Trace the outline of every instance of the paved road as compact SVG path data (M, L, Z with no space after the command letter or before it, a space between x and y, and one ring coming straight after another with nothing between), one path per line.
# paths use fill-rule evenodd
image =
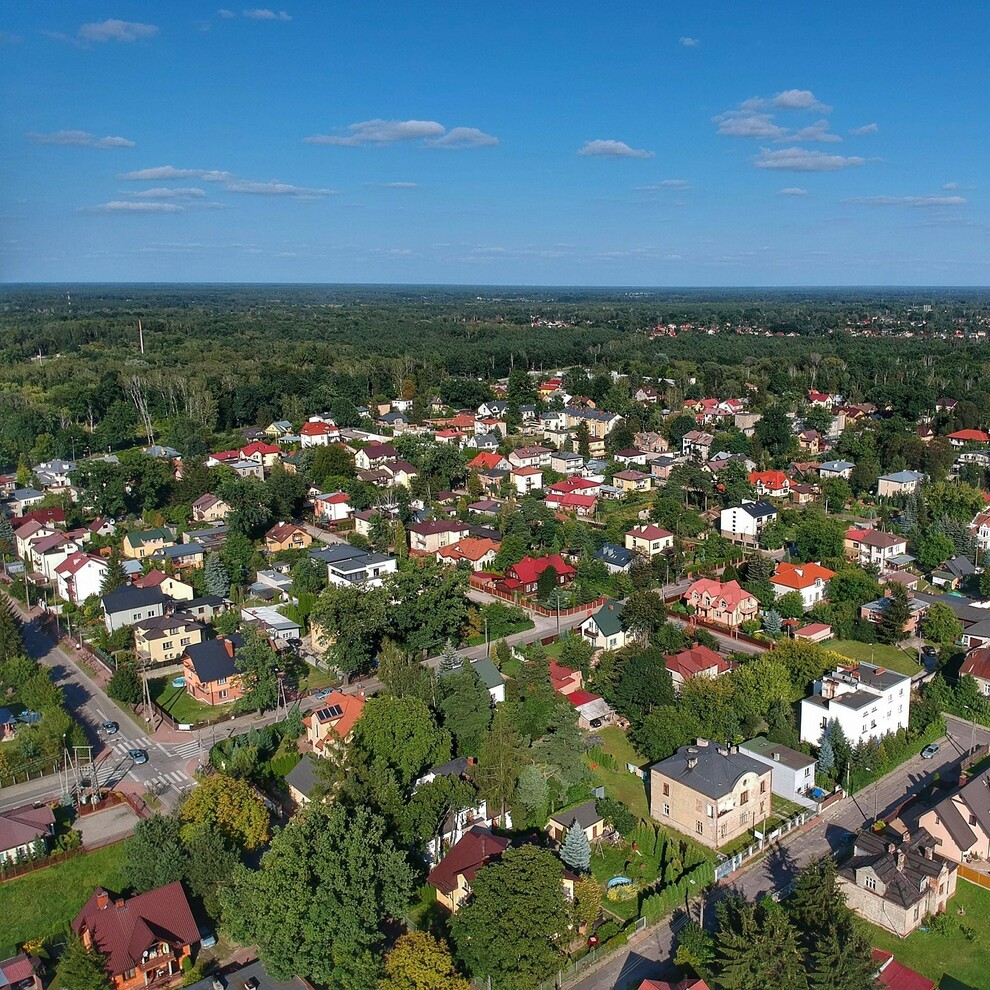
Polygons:
M941 752L931 761L915 756L876 783L826 810L821 821L813 827L774 847L768 856L716 888L708 896L705 907L706 926L714 917L714 904L729 892L737 892L751 902L784 887L812 860L837 851L845 844L850 833L870 824L877 816L882 820L906 801L908 797L919 793L931 783L936 772L942 772L972 746L990 743L990 730L947 715L947 735L940 740ZM597 972L571 985L570 990L625 990L628 984L652 978L663 978L674 974L671 959L674 935L665 921L647 932L628 949L617 953L614 960Z

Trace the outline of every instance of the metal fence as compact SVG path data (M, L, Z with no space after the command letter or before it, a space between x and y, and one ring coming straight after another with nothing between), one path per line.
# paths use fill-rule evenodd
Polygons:
M803 826L813 815L808 812L802 812L795 815L764 836L762 840L758 840L743 850L726 859L715 866L715 879L717 883L737 870L751 859L763 851L769 843L776 841L796 828Z

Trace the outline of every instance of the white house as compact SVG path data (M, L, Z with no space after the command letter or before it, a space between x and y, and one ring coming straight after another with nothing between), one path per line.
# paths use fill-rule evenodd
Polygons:
M339 440L340 434L338 429L334 423L330 423L319 420L311 420L304 424L300 431L300 447L305 448L328 445L333 441Z
M844 542L845 553L865 566L876 565L882 572L892 558L907 554L907 538L895 534L872 529L865 530L853 528L846 532Z
M814 693L801 701L800 718L800 741L818 745L828 721L834 719L840 724L847 740L853 746L873 738L879 738L908 726L911 692L911 677L881 667L862 662L840 667L814 683Z
M879 497L888 497L915 493L918 487L925 479L926 475L914 471L907 470L881 476L878 480L877 487L877 493Z
M724 508L720 514L720 528L722 536L734 542L754 545L758 543L760 535L766 526L777 518L776 509L767 501L742 500L741 505Z
M652 557L673 548L674 542L673 534L653 524L643 524L633 528L625 533L625 547L636 552Z
M819 467L819 476L821 479L836 478L850 479L855 466L852 462L841 460L832 460L822 463Z
M57 566L54 573L57 594L63 600L79 605L92 595L99 595L103 581L108 569L108 564L100 557L82 552L77 552L68 557Z
M582 636L597 650L614 650L623 648L633 637L623 628L621 619L623 607L623 602L610 599L595 613L587 618L580 628Z
M815 562L795 565L780 561L770 582L778 596L796 591L801 594L804 609L809 610L827 597L828 583L835 575L833 571Z
M353 512L349 502L349 494L341 492L330 493L318 495L314 500L314 515L317 521L325 523L338 522L346 520L352 516Z

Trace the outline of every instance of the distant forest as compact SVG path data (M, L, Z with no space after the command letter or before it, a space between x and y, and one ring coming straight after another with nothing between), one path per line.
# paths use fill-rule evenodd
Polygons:
M240 427L331 410L343 425L355 425L357 406L409 392L422 403L436 393L453 406L474 406L487 395L487 382L519 372L584 366L599 397L620 415L634 411L630 394L643 379L670 379L663 387L669 403L700 395L751 395L756 408L777 398L798 408L809 387L841 393L850 401L869 400L892 416L912 421L942 394L967 401L965 419L982 420L990 409L990 350L984 337L973 334L990 326L990 292L982 290L676 290L382 286L57 286L3 286L0 296L0 460L9 465L23 455L69 456L143 443L148 434L183 451L199 451ZM700 328L652 339L645 331L669 323L719 329L711 335ZM872 322L884 336L857 336L846 330ZM144 354L139 347L138 321L143 328ZM755 328L786 336L756 335ZM617 387L614 373L628 376Z

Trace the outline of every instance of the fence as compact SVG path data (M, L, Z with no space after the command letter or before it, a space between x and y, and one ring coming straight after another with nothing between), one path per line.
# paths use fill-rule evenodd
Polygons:
M517 594L499 589L490 578L480 577L472 574L469 579L469 587L491 596L511 603L526 610L545 617L559 616L566 617L598 609L608 601L608 596L600 596L592 601L565 609L547 608L537 603L531 602Z
M25 766L14 769L9 773L0 775L0 789L46 776L58 773L60 768L57 762L50 763L39 760Z
M0 883L44 868L62 863L75 858L89 851L81 847L51 854L47 856L21 864L0 866Z
M777 840L791 831L803 825L814 816L807 812L801 812L788 819L775 829L743 850L726 859L715 867L715 879L718 883L764 850L768 844Z
M990 877L986 874L976 871L965 865L958 865L958 875L962 878L981 887L990 890Z

